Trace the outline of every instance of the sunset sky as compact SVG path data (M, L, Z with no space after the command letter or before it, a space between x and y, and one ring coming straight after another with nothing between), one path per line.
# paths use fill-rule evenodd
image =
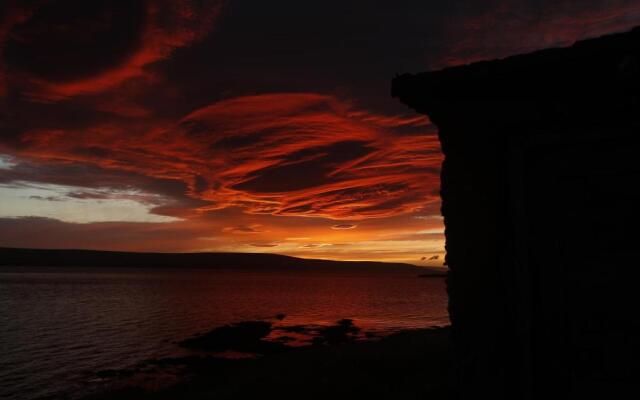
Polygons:
M0 246L156 251L211 251L272 252L304 257L356 260L403 261L421 265L441 263L444 244L443 225L439 213L439 170L442 159L434 125L390 97L390 82L396 73L416 72L569 44L576 40L629 29L640 24L640 4L637 0L531 1L490 0L482 1L282 1L238 0L216 1L69 1L3 1L0 6Z

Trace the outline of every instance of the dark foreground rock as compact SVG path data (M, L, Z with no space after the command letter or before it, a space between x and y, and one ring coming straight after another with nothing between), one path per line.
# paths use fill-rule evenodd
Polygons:
M185 340L179 343L182 347L208 351L233 351L262 354L266 354L285 350L286 346L278 342L263 340L272 332L272 323L265 321L245 321L237 323L223 326L216 328L209 332Z
M450 366L449 328L433 328L429 329L403 331L377 340L365 340L341 342L335 344L298 347L286 352L269 354L258 358L240 359L227 359L211 356L195 356L147 361L144 370L154 372L155 378L146 381L138 377L111 387L102 393L89 396L85 400L125 399L244 399L248 398L303 399L442 399L449 398ZM352 324L342 321L343 331L354 332ZM158 384L158 379L170 384Z

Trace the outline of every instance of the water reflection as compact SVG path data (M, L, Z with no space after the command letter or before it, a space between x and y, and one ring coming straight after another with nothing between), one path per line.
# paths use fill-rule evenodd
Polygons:
M382 332L447 323L445 290L443 279L421 279L411 272L271 272L205 271L200 269L114 270L87 268L80 270L21 268L1 268L0 273L0 350L3 354L0 364L0 398L33 398L53 393L81 381L97 370L124 368L143 359L170 356L186 351L179 348L175 342L220 325L247 320L274 320L275 326L316 325L330 325L343 318L348 318L365 331ZM281 320L275 318L280 312L287 316Z

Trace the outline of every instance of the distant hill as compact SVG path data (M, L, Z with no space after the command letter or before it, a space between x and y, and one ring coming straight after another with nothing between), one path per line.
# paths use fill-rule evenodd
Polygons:
M147 268L180 267L211 269L275 270L335 270L339 269L374 270L414 271L418 274L432 273L441 276L444 272L437 268L422 268L409 264L399 263L339 261L312 259L305 259L275 254L255 253L150 253L80 250L53 249L0 248L0 266L85 267L124 267Z

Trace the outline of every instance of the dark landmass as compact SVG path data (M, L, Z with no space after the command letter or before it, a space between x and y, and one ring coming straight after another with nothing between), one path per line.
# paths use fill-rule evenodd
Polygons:
M262 321L247 321L218 328L208 333L183 341L182 345L209 350L260 349L258 358L224 358L208 352L190 356L147 360L130 369L98 371L97 376L106 383L84 400L131 399L243 399L247 398L306 399L348 398L355 399L443 399L450 398L451 362L448 328L406 330L373 340L367 340L353 321L344 319L329 327L313 327L301 326L289 327L296 332L316 332L311 345L292 347L278 342L278 351L255 345L265 341L266 334L273 329L271 323ZM272 330L286 331L286 326Z
M447 272L443 268L421 267L409 264L361 261L340 261L313 259L305 259L275 254L253 253L147 253L83 250L47 249L0 248L0 266L80 267L120 267L151 268L170 267L216 269L282 270L337 270L349 268L349 270L397 270L414 271L424 274L443 275Z

